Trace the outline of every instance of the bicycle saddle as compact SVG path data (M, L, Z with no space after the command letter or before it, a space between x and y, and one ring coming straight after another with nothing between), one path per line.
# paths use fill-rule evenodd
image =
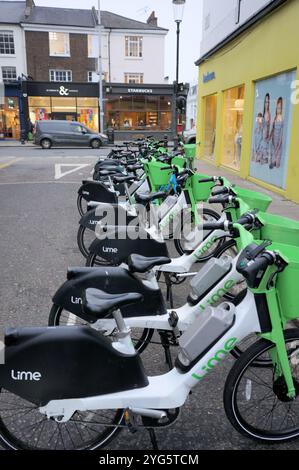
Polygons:
M148 194L136 194L135 196L135 200L137 203L146 204L147 204L157 199L166 199L168 195L167 193L161 191L161 192L154 193Z
M128 258L128 262L127 262L130 272L143 273L150 271L153 267L158 266L160 266L171 263L171 259L170 259L166 257L150 257L152 258L142 256L137 254L133 254Z
M121 176L114 176L113 178L113 182L116 183L132 182L135 181L136 177L131 175L127 176L123 176L119 175Z
M84 313L94 315L98 317L102 317L107 315L120 308L120 307L130 305L138 302L143 300L143 296L141 294L137 293L113 294L109 294L97 289L89 288L83 294L83 301L82 308Z
M102 170L98 172L99 175L104 177L105 176L113 176L117 174L118 173L114 170Z
M94 272L95 268L96 269L98 268L90 267L69 267L67 270L67 280L70 280L76 277L81 276Z

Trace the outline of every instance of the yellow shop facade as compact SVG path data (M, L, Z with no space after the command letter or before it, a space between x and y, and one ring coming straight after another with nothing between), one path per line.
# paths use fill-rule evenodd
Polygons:
M197 157L206 160L218 167L222 167L262 186L299 203L299 20L299 0L288 0L283 2L275 2L275 8L266 10L248 21L211 51L197 61L199 69L197 140L198 144Z

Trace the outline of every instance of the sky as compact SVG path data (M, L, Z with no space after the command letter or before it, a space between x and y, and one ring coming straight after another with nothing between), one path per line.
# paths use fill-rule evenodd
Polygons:
M134 19L145 22L152 11L155 11L158 18L158 25L170 30L166 38L165 69L165 76L169 76L172 82L175 78L176 50L176 25L174 22L173 13L172 0L101 0L101 10L106 10ZM182 21L181 28L180 81L192 83L197 81L197 67L193 64L200 57L200 46L202 26L202 0L186 0L183 22ZM97 0L35 0L35 4L39 6L44 6L87 9L98 5Z

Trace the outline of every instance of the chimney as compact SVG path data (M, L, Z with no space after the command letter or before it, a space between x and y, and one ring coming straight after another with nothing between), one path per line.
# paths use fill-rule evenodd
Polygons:
M31 14L32 10L35 6L34 0L26 0L25 17L28 18Z
M155 15L155 11L153 11L147 20L147 24L149 24L149 25L157 27L158 25L158 19Z

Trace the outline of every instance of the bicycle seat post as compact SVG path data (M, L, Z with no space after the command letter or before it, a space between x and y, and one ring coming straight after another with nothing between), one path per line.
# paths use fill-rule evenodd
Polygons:
M126 354L132 355L136 355L136 352L131 339L131 330L126 324L123 318L121 311L119 309L113 312L113 316L115 320L118 331L117 336L117 343L113 343L113 346L117 349Z

